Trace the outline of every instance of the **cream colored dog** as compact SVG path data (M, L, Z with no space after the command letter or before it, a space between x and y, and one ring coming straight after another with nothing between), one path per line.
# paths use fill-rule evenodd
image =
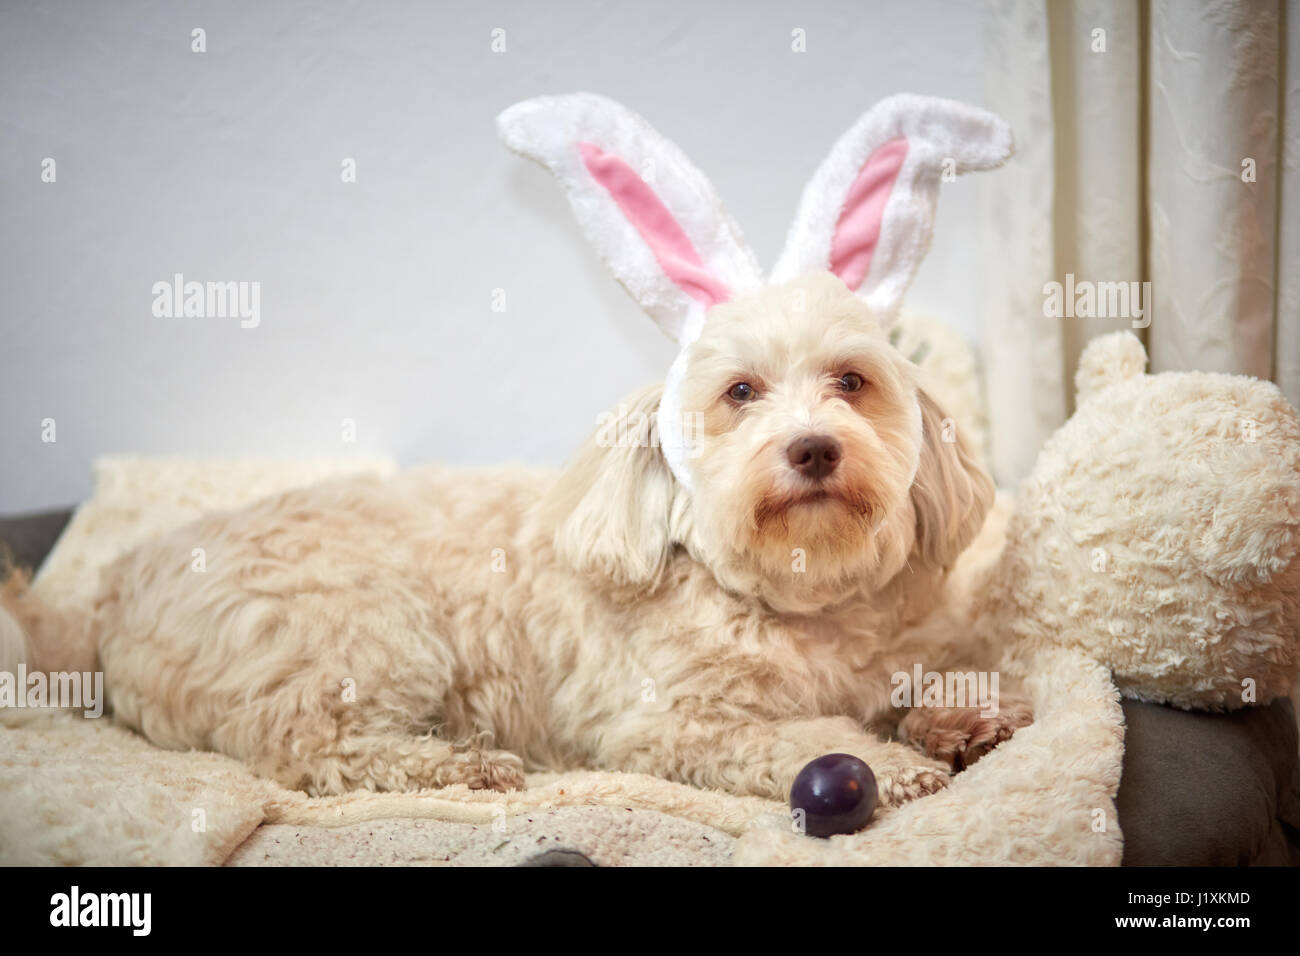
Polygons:
M628 400L627 430L601 429L563 472L418 468L391 480L346 478L282 494L236 512L213 515L134 549L106 569L94 618L76 624L45 616L21 595L8 601L36 644L31 668L82 670L97 653L115 717L163 747L221 750L288 786L323 795L358 788L402 790L458 784L499 789L521 787L524 769L605 768L649 773L692 784L783 799L801 766L823 753L851 752L873 766L884 802L900 802L945 786L950 765L872 733L868 724L891 725L891 674L959 658L965 634L914 626L942 603L945 572L981 525L994 488L960 440L943 441L943 413L916 385L917 370L889 342L861 299L824 272L717 307L689 352L683 395L701 420L693 493L684 492L664 462L652 425L661 388L648 388ZM1001 740L1029 718L1022 707L1005 708L990 721L973 710L913 710L907 733L944 757ZM191 569L196 546L206 550L206 572Z
M783 254L767 281L708 182L677 148L624 106L588 93L519 102L497 119L507 144L544 164L562 183L584 233L643 308L683 347L663 386L636 394L615 427L601 427L564 473L420 469L392 481L342 480L280 495L235 513L212 516L136 549L108 567L93 617L61 622L11 585L8 602L33 644L36 668L85 671L98 655L116 717L164 747L218 749L285 784L323 795L355 788L521 787L524 769L603 768L650 773L693 784L783 799L803 764L830 751L856 754L874 768L883 800L892 804L944 787L950 766L968 763L1030 719L1026 708L914 708L900 724L890 701L899 676L969 660L975 651L944 589L946 571L979 530L994 489L885 332L929 242L941 176L1000 165L1011 152L1011 132L997 116L956 102L902 94L879 102L841 138L808 184ZM872 733L871 725L914 742L924 753ZM204 574L190 567L195 547L207 554Z

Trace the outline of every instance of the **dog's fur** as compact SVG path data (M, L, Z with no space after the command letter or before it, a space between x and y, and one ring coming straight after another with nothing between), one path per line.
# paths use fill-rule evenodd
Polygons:
M917 371L894 347L862 301L830 274L818 274L715 308L689 355L682 404L701 413L693 494L677 485L656 446L653 423L661 388L649 388L630 398L627 433L593 435L564 472L420 468L392 480L342 479L272 497L237 512L214 515L136 548L107 567L93 616L79 625L46 626L21 594L7 597L35 645L34 664L73 666L76 646L99 656L115 717L161 746L223 751L285 784L322 795L360 788L399 790L455 784L502 789L522 786L524 769L592 767L651 773L688 783L783 799L803 764L830 751L857 754L874 767L885 802L900 802L946 785L950 764L871 733L869 724L889 721L890 674L950 656L964 636L915 625L942 603L945 572L980 528L994 488L958 436L944 434L944 413L917 387ZM1029 718L1022 708L1005 709L992 728L975 713L943 716L942 746L931 751L952 761L964 734L1001 739ZM814 433L836 438L843 457L820 484L798 475L785 454L791 440ZM738 381L753 385L758 398L739 404L728 395ZM920 742L935 737L914 714L908 736ZM852 370L867 384L847 393L838 381ZM207 569L194 570L192 551L202 547Z

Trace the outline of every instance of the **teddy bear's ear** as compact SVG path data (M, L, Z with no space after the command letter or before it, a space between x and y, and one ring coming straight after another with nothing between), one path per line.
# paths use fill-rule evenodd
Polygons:
M1094 338L1083 350L1075 379L1077 404L1081 404L1098 392L1112 385L1142 375L1147 363L1147 354L1140 340L1131 331L1121 331Z

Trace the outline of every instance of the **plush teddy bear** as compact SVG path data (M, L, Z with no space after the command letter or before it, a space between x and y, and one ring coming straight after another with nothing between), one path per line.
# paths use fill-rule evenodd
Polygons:
M977 629L987 634L1081 649L1108 668L1123 696L1190 709L1229 710L1291 694L1300 671L1300 417L1274 384L1249 377L1200 372L1144 373L1147 355L1136 335L1122 332L1096 338L1084 350L1076 378L1077 411L1048 441L1016 499L1001 556L988 573L976 605Z

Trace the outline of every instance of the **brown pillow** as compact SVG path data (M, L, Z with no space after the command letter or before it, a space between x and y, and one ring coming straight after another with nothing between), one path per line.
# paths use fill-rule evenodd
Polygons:
M34 573L40 566L53 547L71 517L72 511L69 509L14 517L0 517L0 573L6 571L10 563L14 566Z
M1216 866L1300 864L1300 775L1297 771L1297 730L1292 702L1284 698L1266 706L1251 707L1229 714L1194 712L1124 700L1123 707L1127 723L1122 778L1116 802L1125 841L1123 864L1127 866L1205 865Z

